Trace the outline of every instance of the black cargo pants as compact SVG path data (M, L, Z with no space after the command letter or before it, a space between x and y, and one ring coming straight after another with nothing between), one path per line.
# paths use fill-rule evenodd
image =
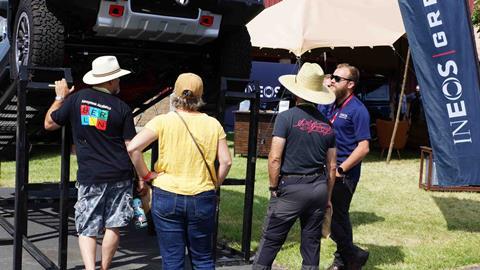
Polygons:
M278 197L271 197L265 221L263 227L263 234L260 242L258 251L254 262L253 269L270 269L275 258L284 243L290 229L297 219L300 218L301 232L301 241L300 250L303 261L302 264L302 269L319 269L321 229L328 198L327 179L326 175L322 174L308 176L302 176L296 175L282 176L280 180L278 193Z

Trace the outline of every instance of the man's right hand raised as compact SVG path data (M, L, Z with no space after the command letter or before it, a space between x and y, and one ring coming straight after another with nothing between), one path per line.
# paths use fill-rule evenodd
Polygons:
M73 86L70 88L68 88L68 85L65 79L63 77L63 79L59 81L55 81L55 91L57 98L65 99L70 93L74 91L74 86Z

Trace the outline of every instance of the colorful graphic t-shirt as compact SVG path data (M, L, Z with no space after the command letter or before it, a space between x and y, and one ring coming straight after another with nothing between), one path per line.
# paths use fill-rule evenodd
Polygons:
M110 94L91 89L83 89L67 97L61 108L51 114L52 118L58 125L64 125L68 122L71 123L78 162L77 181L84 184L93 183L122 181L132 179L133 175L133 167L126 149L125 140L131 140L136 134L131 111L128 105L118 98Z
M320 172L326 163L326 156L328 149L335 147L335 137L333 129L329 124L327 119L313 106L308 104L297 106L279 114L276 119L272 136L276 136L287 139L282 159L281 174L312 174Z
M90 101L82 100L81 102L82 104L80 108L81 118L81 126L91 126L95 127L99 130L106 131L107 127L108 116L111 108L106 107L101 104L96 104ZM103 108L102 110L99 106Z

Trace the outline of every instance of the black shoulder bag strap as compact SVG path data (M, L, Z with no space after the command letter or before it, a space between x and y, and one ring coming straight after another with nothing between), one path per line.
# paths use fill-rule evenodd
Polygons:
M217 197L215 211L215 226L214 235L212 241L213 248L214 247L216 247L217 239L217 234L219 218L219 209L220 193L219 187L217 187L216 183L213 177L213 175L202 151L200 147L196 141L193 135L189 129L187 124L181 115L176 111L174 111L179 117L182 121L191 137L197 148L203 159L211 178L212 183L214 184L216 196ZM216 255L216 248L214 248L213 255L215 261Z
M211 180L215 187L216 190L217 188L217 186L210 168L202 151L200 147L196 141L187 124L181 115L176 111L174 111L179 117L185 126L194 143L198 150L202 158L209 173L210 174Z

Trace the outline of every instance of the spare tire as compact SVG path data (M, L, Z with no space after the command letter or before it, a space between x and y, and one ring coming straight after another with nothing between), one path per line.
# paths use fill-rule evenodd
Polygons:
M62 23L48 8L46 4L46 0L21 0L16 13L12 37L11 56L11 73L13 77L17 76L20 65L59 66L63 65L64 57L64 50L65 30Z

